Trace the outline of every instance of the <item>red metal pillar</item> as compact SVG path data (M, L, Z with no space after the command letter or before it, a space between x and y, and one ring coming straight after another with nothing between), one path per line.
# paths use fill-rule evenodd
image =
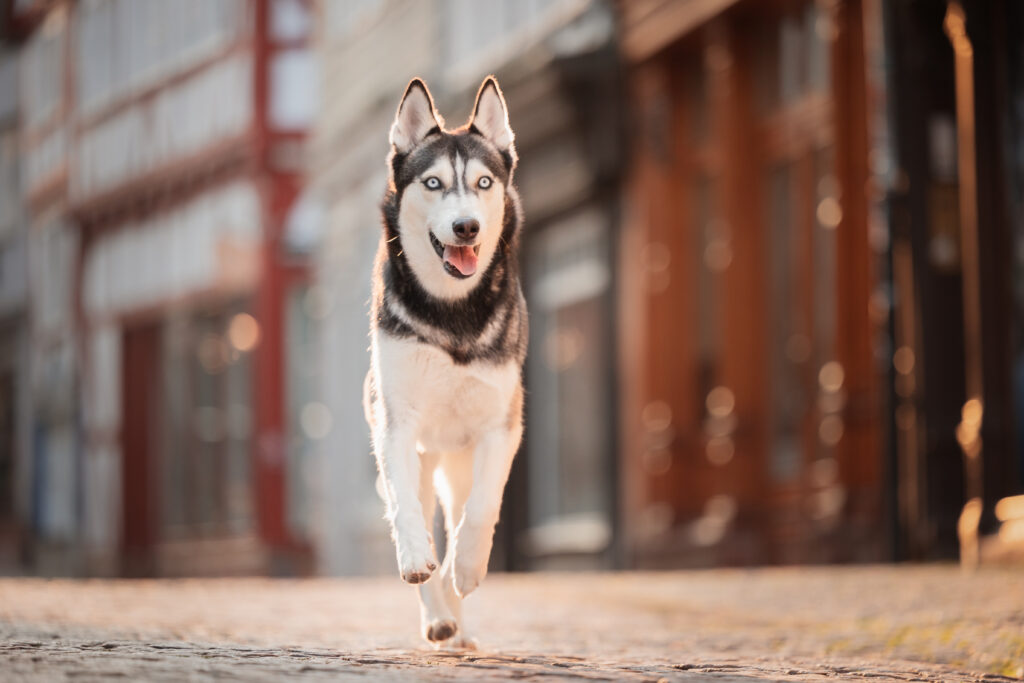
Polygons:
M265 171L268 145L267 103L269 46L268 5L267 0L254 0L255 17L253 46L254 68L254 108L257 155L256 183L260 190L263 215L262 275L255 294L254 312L261 329L260 345L254 359L254 391L255 429L254 478L258 531L262 540L272 549L287 545L288 537L285 521L285 386L283 365L284 339L283 282L276 256L280 233L280 220L273 210L275 189L272 180Z

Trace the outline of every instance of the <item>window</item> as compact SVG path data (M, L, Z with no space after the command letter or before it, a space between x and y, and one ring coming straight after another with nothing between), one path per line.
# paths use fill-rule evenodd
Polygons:
M250 5L246 0L177 0L173 3L162 0L96 0L81 4L76 14L75 64L76 90L83 111L91 112L173 73L181 70L218 52L251 28Z
M22 54L20 80L20 90L23 119L28 128L43 126L51 121L57 113L62 100L64 69L64 52L66 40L65 29L65 14L61 12L54 12L48 18L43 27L32 35Z
M527 370L527 417L529 433L527 444L529 491L529 549L535 556L563 552L603 552L610 538L609 470L612 446L607 436L612 417L607 377L610 360L608 306L606 300L610 279L608 236L603 217L595 211L588 211L550 227L530 241L527 263L533 264L528 282L531 299L531 355Z
M269 72L269 121L275 128L288 130L302 129L312 124L317 111L319 80L316 60L311 50L304 48L297 48L279 51L271 61Z
M833 29L828 12L812 1L801 10L774 17L774 28L763 32L762 47L765 58L758 60L760 92L760 135L764 148L765 216L772 255L768 273L771 310L772 443L769 470L780 481L791 481L818 457L829 456L842 435L842 368L836 360L835 339L838 301L835 230L843 218L831 144L833 114L829 97L831 64L829 59Z
M163 328L163 351L162 406L164 414L160 473L161 523L164 539L240 535L250 530L253 523L253 494L250 472L252 433L251 352L258 340L260 327L239 302L212 312L186 312L173 314Z

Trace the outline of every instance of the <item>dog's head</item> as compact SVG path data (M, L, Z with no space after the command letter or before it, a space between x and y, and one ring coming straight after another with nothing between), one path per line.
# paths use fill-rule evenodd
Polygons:
M419 282L433 296L445 299L455 299L465 296L477 285L494 258L505 225L506 197L510 190L516 156L504 98L495 78L487 77L478 91L472 115L464 126L455 130L446 130L425 84L417 78L410 82L400 103L390 133L392 149L389 159L391 193L397 204L397 228L402 252Z

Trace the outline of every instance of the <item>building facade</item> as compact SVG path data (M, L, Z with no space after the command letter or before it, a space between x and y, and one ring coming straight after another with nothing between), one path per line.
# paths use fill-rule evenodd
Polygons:
M300 477L303 439L290 439L285 355L292 291L305 283L306 255L289 248L284 230L301 186L304 136L316 103L316 73L307 44L312 23L308 3L298 0L227 0L175 3L102 0L90 2L18 2L11 9L22 34L19 75L22 195L28 211L28 265L32 386L29 464L18 471L30 483L17 489L30 498L34 569L41 572L112 573L132 575L303 571L310 553L301 521L286 493L291 478ZM51 540L60 558L47 565L43 551Z
M662 566L951 558L978 527L968 502L977 497L982 531L994 529L995 501L1024 489L1013 407L1020 329L1020 198L1019 9L1012 3L857 0L621 2L623 54L629 65L634 127L628 216L623 229L622 295L624 524L630 564Z
M1024 16L1020 3L966 1L945 3L895 2L884 4L889 65L888 79L893 165L899 171L888 187L887 203L891 240L891 277L894 289L902 294L894 307L891 336L894 346L892 389L895 553L903 560L973 554L968 542L975 530L992 535L1000 525L995 513L998 501L1024 491L1024 441L1022 437L1024 304L1024 222L1021 211L1024 194L1024 139L1021 68ZM1003 530L993 544L1021 548L1023 538ZM973 516L967 502L977 499L981 513Z
M491 564L506 569L673 567L949 558L997 527L996 502L1024 490L1024 259L1023 10L1010 0L495 0L0 0L0 572L155 575L394 572L394 558L362 407L372 263L379 239L388 132L404 84L420 75L452 127L466 120L481 78L496 73L508 103L520 161L515 178L526 210L521 265L531 324L524 442L508 484Z
M28 479L30 442L28 401L31 376L29 371L28 296L26 257L28 229L21 196L18 127L19 117L17 91L17 45L6 22L0 24L0 572L13 571L22 563L27 528L26 521L31 517Z
M623 409L624 452L631 496L627 512L635 563L658 565L872 560L883 558L882 368L873 345L885 320L872 317L869 303L877 282L878 256L871 248L865 186L868 180L863 26L858 3L624 3L624 52L630 61L636 120L630 214L621 254L638 254L625 286L624 357L633 369Z

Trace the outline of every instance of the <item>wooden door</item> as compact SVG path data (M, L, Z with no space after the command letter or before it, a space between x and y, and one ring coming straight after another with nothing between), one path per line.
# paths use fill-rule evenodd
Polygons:
M157 399L159 395L159 327L154 323L128 328L123 336L121 445L122 451L122 547L123 572L130 576L151 574L154 570L153 559L156 524L155 483Z

